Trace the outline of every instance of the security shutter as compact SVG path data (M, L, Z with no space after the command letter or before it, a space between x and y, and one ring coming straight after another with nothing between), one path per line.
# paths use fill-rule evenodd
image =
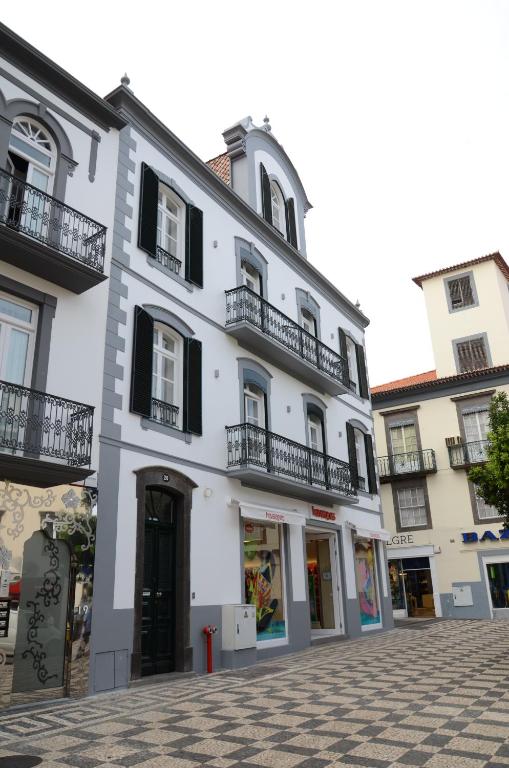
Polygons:
M377 487L373 448L372 437L366 433L364 436L368 481L368 489L370 493L377 493Z
M295 208L294 199L290 198L285 201L286 224L287 236L287 240L293 247L297 248L297 234L296 229Z
M153 319L146 311L138 306L134 307L134 329L132 357L130 410L134 412L149 418L151 414L152 370L153 348Z
M272 212L271 195L270 180L264 166L260 162L261 182L262 210L262 216L268 223L272 224Z
M369 393L364 349L362 345L356 343L356 353L359 384L359 393L362 398L367 399L369 398Z
M138 246L152 256L156 257L157 235L158 197L159 181L157 176L151 167L142 162L138 236Z
M451 279L448 283L451 305L451 309L458 309L474 305L475 302L470 277L466 275L466 277Z
M198 208L189 203L186 210L187 225L186 230L186 250L185 279L199 287L203 287L203 212Z
M488 367L488 360L483 337L477 338L462 342L458 342L456 347L459 367L459 373L463 373Z
M202 435L202 346L201 342L193 338L184 338L184 387L183 430L198 435Z
M351 481L354 488L358 488L359 481L358 479L359 475L358 470L356 449L355 442L355 436L354 429L350 423L346 423L347 439L348 451L351 477Z
M339 342L340 354L343 359L344 365L343 374L342 378L344 383L349 386L350 379L350 375L348 359L348 353L347 348L346 335L343 329L338 328Z

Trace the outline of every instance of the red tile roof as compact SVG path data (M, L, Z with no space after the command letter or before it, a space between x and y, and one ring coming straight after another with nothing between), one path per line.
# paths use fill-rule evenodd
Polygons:
M395 389L399 389L418 384L435 380L437 379L436 369L397 380L396 380L380 385L372 387L370 392L373 394L387 391Z
M413 281L422 288L422 283L423 281L446 273L478 264L491 260L495 261L500 270L507 280L509 280L509 266L499 252L494 253L448 267L413 278Z
M216 174L222 181L228 185L231 185L231 168L230 159L227 153L223 153L214 158L211 159L205 162Z
M386 395L390 397L394 395L412 391L440 389L450 385L464 381L479 379L501 375L509 376L509 364L502 365L484 368L440 378L436 377L436 371L432 371L405 379L401 379L384 385L380 385L371 389L373 396L373 403L384 401Z

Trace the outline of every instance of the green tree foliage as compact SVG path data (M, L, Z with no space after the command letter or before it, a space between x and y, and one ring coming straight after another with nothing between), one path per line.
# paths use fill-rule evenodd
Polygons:
M486 503L496 507L500 515L505 517L505 527L509 527L509 400L506 392L499 392L492 398L489 417L490 429L488 436L487 462L483 465L472 468L469 472L469 478L477 487L477 491Z

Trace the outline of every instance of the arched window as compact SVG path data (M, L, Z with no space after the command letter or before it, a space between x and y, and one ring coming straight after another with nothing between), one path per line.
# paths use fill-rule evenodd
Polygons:
M46 128L34 119L20 116L14 120L10 139L8 158L8 170L13 175L42 191L51 194L53 187L53 180L55 171L57 152L55 143Z
M153 409L158 410L157 414L153 417L162 422L180 428L182 411L182 337L163 323L154 323L153 344L152 387Z
M272 220L273 226L284 235L286 236L285 211L284 199L280 188L276 181L271 181L271 198Z

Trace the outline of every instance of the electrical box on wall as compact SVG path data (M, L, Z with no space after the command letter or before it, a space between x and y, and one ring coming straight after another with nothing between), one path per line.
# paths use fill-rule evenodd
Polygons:
M256 609L254 605L246 604L238 604L236 605L226 605L222 606L222 650L229 651L256 647Z
M453 585L452 590L454 607L473 606L472 590L470 586L455 587Z

